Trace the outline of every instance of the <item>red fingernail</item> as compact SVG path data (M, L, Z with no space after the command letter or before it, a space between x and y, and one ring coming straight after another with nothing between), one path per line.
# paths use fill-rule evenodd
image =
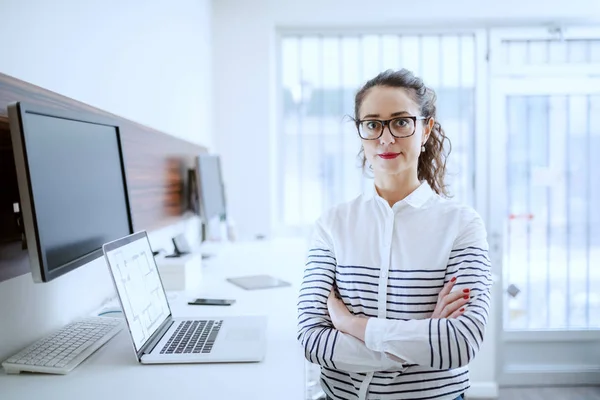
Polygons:
M455 282L456 281L456 277L453 277L451 280L451 282Z
M461 307L460 312L464 312L464 310L466 309L462 308Z
M470 296L466 295L465 294L464 299L469 299L469 297Z
M463 289L464 294L465 293L469 293L470 289Z

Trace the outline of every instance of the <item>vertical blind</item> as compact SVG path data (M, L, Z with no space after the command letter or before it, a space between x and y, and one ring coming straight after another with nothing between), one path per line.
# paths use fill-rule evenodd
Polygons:
M354 116L354 96L361 85L384 70L406 68L424 79L426 85L434 89L438 96L438 118L452 143L452 151L448 161L448 179L449 189L454 198L469 204L473 202L475 119L475 87L477 80L475 36L470 34L410 35L283 35L281 42L280 116L278 161L279 167L278 193L280 226L302 228L310 226L323 211L335 204L353 198L363 190L369 178L362 173L357 156L360 149L360 142L354 126L348 116Z

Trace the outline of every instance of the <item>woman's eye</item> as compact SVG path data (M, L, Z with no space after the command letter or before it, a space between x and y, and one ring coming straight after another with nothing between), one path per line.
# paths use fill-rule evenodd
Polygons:
M373 130L377 129L379 124L376 122L368 122L366 125L367 129L372 130Z
M394 121L394 124L398 127L404 127L408 126L409 123L408 122L406 119L398 119Z

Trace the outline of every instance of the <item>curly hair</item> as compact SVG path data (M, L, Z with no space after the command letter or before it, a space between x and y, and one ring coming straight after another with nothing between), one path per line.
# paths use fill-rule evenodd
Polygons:
M448 192L444 182L447 158L451 150L451 144L439 122L436 118L436 93L430 88L426 87L421 78L417 77L410 71L405 68L397 71L389 70L383 72L365 83L355 96L355 121L359 120L359 111L363 101L370 89L377 86L393 87L407 89L409 95L420 107L421 115L425 117L424 123L433 118L435 122L433 128L425 145L425 151L421 153L418 161L417 174L420 181L425 180L438 195L448 196ZM363 147L359 153L362 167L364 172L366 162ZM447 140L448 146L447 153L444 144Z

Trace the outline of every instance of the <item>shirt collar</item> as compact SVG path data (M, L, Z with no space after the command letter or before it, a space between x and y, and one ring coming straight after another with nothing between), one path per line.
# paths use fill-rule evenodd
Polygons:
M433 194L433 191L427 181L422 181L419 187L402 200L396 203L394 206L405 203L415 208L420 208L430 199ZM387 206L387 202L378 194L374 181L369 193L374 198L384 202Z

